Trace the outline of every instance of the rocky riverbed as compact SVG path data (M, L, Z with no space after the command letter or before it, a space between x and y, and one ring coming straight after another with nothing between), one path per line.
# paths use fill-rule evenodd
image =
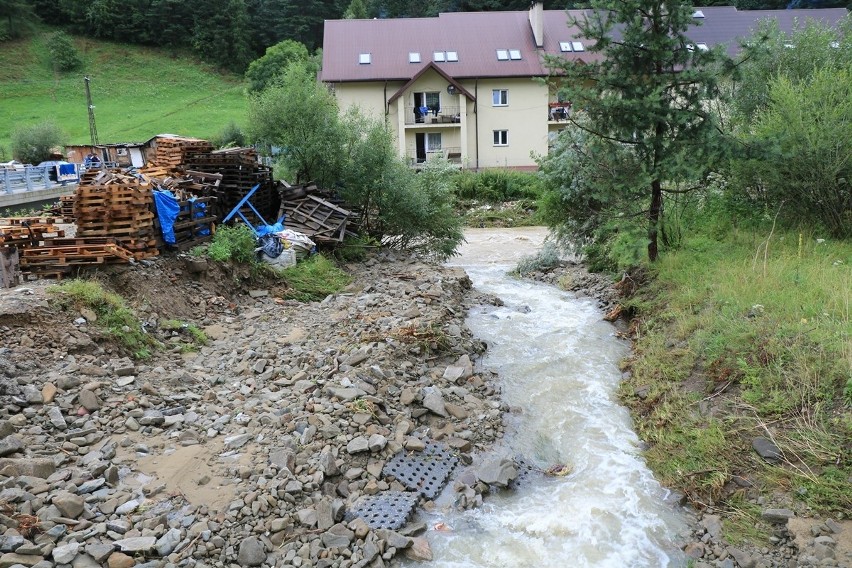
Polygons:
M471 336L463 321L470 305L500 301L474 291L464 271L383 252L361 264L347 266L354 282L344 291L318 303L304 304L277 299L274 284L248 289L226 271L188 269L181 261L159 260L112 274L106 280L132 301L142 321L168 345L147 362L132 361L101 332L89 310L59 311L48 302L47 282L29 283L0 296L0 567L253 566L381 567L394 564L399 556L427 561L432 555L423 533L442 528L411 521L399 530L375 529L346 515L362 498L405 488L383 469L397 453L413 454L436 442L461 460L451 485L457 507L477 506L492 487L504 487L515 474L511 463L490 458L488 450L503 434L504 406L497 377L474 366L486 346ZM778 541L773 549L732 548L720 538L720 519L708 514L697 517L693 541L685 547L698 566L849 566L842 538L850 533L841 522L808 519L798 533L808 537L794 541L777 511ZM187 354L179 331L163 332L161 322L176 317L197 323L211 339L208 345ZM418 506L434 511L438 505L421 497Z

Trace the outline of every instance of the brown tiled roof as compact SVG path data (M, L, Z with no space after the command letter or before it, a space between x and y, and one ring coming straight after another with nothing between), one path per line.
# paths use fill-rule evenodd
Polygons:
M408 81L433 59L433 51L456 51L459 61L436 63L447 75L456 79L495 77L526 77L547 75L540 61L542 53L565 56L569 60L591 61L600 56L586 51L579 53L560 51L560 42L576 40L578 29L567 26L569 17L582 17L583 11L544 10L543 15L544 46L540 51L536 49L527 11L441 13L439 17L361 20L326 20L324 37L322 80L328 82L397 80ZM696 43L705 43L709 46L725 43L731 56L738 51L736 39L747 37L762 18L775 18L783 30L791 30L794 22L812 18L832 25L848 13L845 9L753 11L739 11L733 7L706 7L700 8L705 17L686 34ZM497 61L497 49L518 49L521 53L521 60ZM420 52L420 63L409 63L409 52ZM359 64L360 53L370 53L371 64Z

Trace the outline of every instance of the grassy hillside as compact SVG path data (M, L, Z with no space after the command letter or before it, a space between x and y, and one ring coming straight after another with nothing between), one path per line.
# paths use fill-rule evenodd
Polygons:
M242 77L221 73L185 55L176 55L164 50L104 42L83 38L75 38L75 43L84 62L82 69L69 73L57 74L52 70L45 45L46 32L20 40L0 43L0 147L9 150L11 133L17 125L37 123L52 118L69 135L68 142L85 144L89 141L88 119L83 75L89 74L100 143L143 141L156 134L167 132L190 136L209 137L218 132L231 120L242 126L247 111Z

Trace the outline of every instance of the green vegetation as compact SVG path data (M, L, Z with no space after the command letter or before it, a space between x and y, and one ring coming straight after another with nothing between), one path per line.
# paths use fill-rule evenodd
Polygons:
M350 277L336 266L333 262L322 255L315 255L291 267L276 272L286 284L288 289L284 297L305 302L320 301L330 294L337 293L350 282Z
M197 351L199 347L207 344L209 340L205 332L194 324L171 319L160 323L159 326L160 330L167 332L172 332L177 338L185 338L189 341L179 341L180 348L181 352L193 352Z
M664 483L683 489L695 503L723 502L736 509L738 487L730 482L734 474L749 480L766 493L787 489L818 512L849 511L852 502L846 481L852 473L852 462L843 457L845 442L852 438L852 400L849 396L852 373L852 317L849 310L852 286L852 243L824 240L812 234L777 233L770 235L735 229L722 239L699 230L685 239L680 249L663 256L652 268L653 281L627 305L637 313L635 350L630 379L623 384L622 397L633 410L639 435L651 445L646 458ZM758 435L774 440L784 455L777 467L766 463L751 450L751 440Z
M513 271L514 274L525 278L535 272L542 271L546 271L554 268L559 265L561 258L561 251L559 246L555 243L551 241L547 241L539 252L533 255L528 255L522 258L516 267Z
M12 135L12 153L15 159L23 163L37 164L50 158L53 152L62 147L66 136L55 123L49 121L16 128Z
M319 61L312 60L310 55L304 44L291 40L285 40L268 48L263 56L251 62L246 72L245 76L249 83L248 89L250 93L260 92L270 86L283 75L288 66L292 63L301 63L306 65L308 70L312 75L316 75L319 65Z
M231 121L243 123L246 111L244 84L239 76L220 73L187 57L174 57L162 50L125 45L75 37L74 44L83 62L78 73L56 73L46 44L47 36L40 34L23 39L0 43L0 141L0 147L9 147L13 128L41 123L48 117L68 133L67 143L88 144L89 132L83 74L89 74L100 142L144 141L156 134L167 132L209 138Z
M136 316L119 295L106 291L98 281L74 279L49 288L55 304L64 309L80 310L84 308L92 310L97 317L93 324L103 330L120 345L129 350L136 359L148 359L151 355L151 349L157 346L158 342L145 332Z
M49 53L54 70L60 72L67 72L78 68L82 65L82 61L71 37L62 31L54 33L47 38L46 46Z
M237 225L219 227L207 249L208 256L213 260L219 262L234 261L240 263L252 264L257 262L256 243L256 239L252 229L241 223Z

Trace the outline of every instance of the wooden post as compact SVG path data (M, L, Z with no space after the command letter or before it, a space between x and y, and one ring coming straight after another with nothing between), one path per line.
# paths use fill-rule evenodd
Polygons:
M9 288L16 286L20 283L21 276L19 262L19 257L17 249L13 247L0 249L0 287Z

